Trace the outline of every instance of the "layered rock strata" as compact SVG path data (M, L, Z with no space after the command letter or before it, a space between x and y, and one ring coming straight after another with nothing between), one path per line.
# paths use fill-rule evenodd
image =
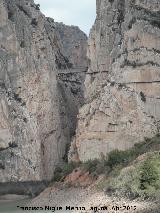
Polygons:
M136 143L141 141L146 137L151 137L159 132L160 124L160 4L159 0L97 0L97 17L95 23L90 32L88 54L90 64L85 81L86 94L85 94L87 103L80 109L78 125L75 138L73 141L70 151L69 159L85 161L89 159L99 158L105 155L114 149L125 150L131 147Z
M66 145L69 141L73 131L68 123L72 122L68 118L69 113L75 118L79 105L74 102L73 106L76 110L70 111L71 109L66 108L66 98L70 99L70 95L74 96L78 103L79 98L71 92L64 94L60 87L62 82L59 78L59 71L69 70L71 62L62 53L62 43L57 32L54 20L46 18L39 10L39 5L34 4L33 0L0 0L0 182L33 181L37 181L46 179L48 180L52 178L55 166L63 160L66 150ZM80 81L78 85L84 83Z
M59 38L60 44L60 48L61 52L64 57L66 64L58 63L58 79L59 89L61 94L61 98L64 104L63 109L65 109L65 116L62 117L62 121L63 125L70 129L70 133L68 141L70 142L72 138L75 134L77 123L77 116L79 109L84 103L84 83L88 64L87 53L87 37L84 32L81 31L78 27L74 26L69 26L62 24L64 23L59 23L55 22L55 27ZM66 150L66 160L67 158L67 148Z

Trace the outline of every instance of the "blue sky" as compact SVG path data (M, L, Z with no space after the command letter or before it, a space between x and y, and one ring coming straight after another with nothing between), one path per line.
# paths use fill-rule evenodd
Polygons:
M96 0L35 0L35 3L40 4L41 11L48 17L52 17L57 22L62 22L65 24L70 25L74 25L79 26L81 30L82 30L87 34L89 34L89 31L93 24L95 19L96 13Z

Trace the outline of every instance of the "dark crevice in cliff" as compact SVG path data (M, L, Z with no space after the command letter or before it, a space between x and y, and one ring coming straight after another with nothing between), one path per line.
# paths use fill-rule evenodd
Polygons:
M21 11L27 16L30 18L31 18L31 16L27 11L22 5L17 4L17 6L19 9Z
M130 30L137 21L143 21L141 20L146 21L149 22L147 23L155 27L160 28L160 21L156 20L150 20L149 18L145 17L135 17L137 18L133 18L130 22L128 26L128 27Z
M107 0L112 4L114 1L115 0Z
M14 149L18 147L18 144L15 142L9 142L7 147L2 148L4 147L0 147L0 152L1 152L5 151L9 149L10 150Z
M129 61L127 58L120 67L120 68L124 68L125 66L129 66L134 68L143 66L148 65L159 67L160 67L160 65L157 63L153 61L149 61L145 63L142 63L134 61Z
M119 25L121 25L122 22L124 22L125 16L125 0L119 0L118 3L118 15L117 20Z
M154 48L150 49L146 47L142 46L140 47L129 50L125 49L125 51L120 54L115 58L113 58L112 63L113 63L118 59L125 55L128 56L128 54L133 52L134 53L139 52L144 50L148 52L150 52L156 54L160 54L160 50Z
M57 66L58 69L60 70L71 69L73 66L73 64L69 62L68 58L63 55L62 54L59 50L58 55L55 56L56 58L55 62Z
M0 152L4 151L10 148L8 147L4 147L6 148L0 148Z
M139 81L127 82L124 84L143 84L156 83L160 83L160 80L155 80L157 81Z
M68 83L74 84L78 84L81 85L81 82L70 80L69 79L67 80L68 79L64 80L64 79L61 81Z
M60 73L59 71L58 76L69 76L70 75L71 76L76 74L85 73L87 72L87 70L83 71L84 69L81 71L75 71L79 69L80 68L74 69L70 68L72 69L66 69L68 70L64 69L66 70L60 70ZM69 71L70 70L72 71Z
M152 11L146 8L144 8L138 5L134 5L133 8L137 10L143 12L141 13L146 15L146 16L151 18L151 20L156 20L160 22L160 11Z
M5 164L1 163L0 164L0 170L5 170Z
M113 26L112 29L113 32L117 31L117 34L118 32L120 36L120 40L118 44L119 45L121 46L122 45L123 37L122 27L122 23L124 23L125 19L125 12L126 14L125 7L125 0L119 0L117 4L117 16L115 22L110 25L114 24L113 25L115 24L115 29ZM117 27L116 25L118 25L118 29Z
M60 110L60 114L63 115L60 117L61 119L62 128L67 130L69 134L69 136L68 134L69 140L67 144L70 144L71 140L71 138L75 135L75 131L77 126L77 119L78 109L78 105L77 105L73 102L74 100L72 96L70 92L71 92L72 86L67 85L69 86L67 87L65 86L63 81L59 81L58 83L58 87L60 94L60 100L62 100L62 104L63 103L59 110ZM68 94L69 92L70 94Z
M4 82L0 82L0 86L2 90L3 88L6 92L7 89L6 86Z
M85 74L89 75L93 75L103 73L108 73L110 71L99 71L95 72L88 72Z
M160 11L155 12L153 11L148 10L150 9L146 9L142 7L136 5L132 5L132 6L135 10L137 14L133 16L133 17L130 22L128 26L129 29L133 28L132 27L136 22L141 20L146 21L150 24L155 27L160 28Z
M136 52L140 51L145 50L148 52L153 52L155 54L160 54L160 50L154 48L150 49L149 49L145 47L138 47L140 48L136 48L134 49L129 51L128 53L131 52Z

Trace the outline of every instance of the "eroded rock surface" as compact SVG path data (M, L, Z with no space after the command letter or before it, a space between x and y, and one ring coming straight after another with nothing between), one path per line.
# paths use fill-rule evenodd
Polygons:
M68 59L70 63L70 67L75 68L80 67L78 68L83 68L88 66L88 61L86 56L87 50L86 45L87 47L87 38L86 34L79 29L79 27L75 26L69 26L65 25L62 23L57 23L56 21L55 25L60 37L60 39L62 43L62 54Z
M89 159L99 158L102 156L115 149L124 150L133 146L136 142L140 142L145 137L150 137L154 135L159 131L160 125L160 0L97 0L97 17L94 25L90 33L88 53L90 64L85 81L86 91L85 95L87 102L81 109L79 115L78 127L70 151L69 159L85 161Z
M62 53L62 42L59 38L54 21L45 17L39 10L39 5L34 4L33 0L0 0L0 182L23 181L50 179L52 178L55 166L61 162L66 152L66 145L70 139L72 130L68 114L75 118L79 105L79 96L74 95L66 89L64 94L60 87L64 87L60 78L59 80L59 71L63 72L68 71L70 62ZM66 99L72 99L71 95L77 100L77 104L72 102L73 110L66 108ZM79 89L82 83L81 78L77 77L79 80ZM73 86L76 90L76 85Z
M63 109L65 109L65 116L62 117L62 122L64 126L69 127L70 131L69 144L73 135L74 137L77 124L77 116L79 109L84 103L84 83L88 64L87 53L87 37L84 32L81 31L78 27L74 26L68 26L61 23L55 23L55 28L57 32L60 41L61 41L60 45L60 49L66 63L67 67L65 67L61 63L58 63L58 76L59 88L64 105L62 111L63 114ZM66 159L67 157L67 149L66 151Z

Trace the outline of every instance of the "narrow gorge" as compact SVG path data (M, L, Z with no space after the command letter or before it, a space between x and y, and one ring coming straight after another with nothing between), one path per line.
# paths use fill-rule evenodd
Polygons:
M39 5L32 0L0 0L0 184L11 183L50 181L54 175L55 168L66 162L85 162L92 159L102 159L110 152L116 149L121 150L126 150L147 138L153 137L160 132L160 0L97 0L97 16L94 24L90 32L89 39L77 26L67 26L62 23L57 23L51 18L46 17L41 13Z

